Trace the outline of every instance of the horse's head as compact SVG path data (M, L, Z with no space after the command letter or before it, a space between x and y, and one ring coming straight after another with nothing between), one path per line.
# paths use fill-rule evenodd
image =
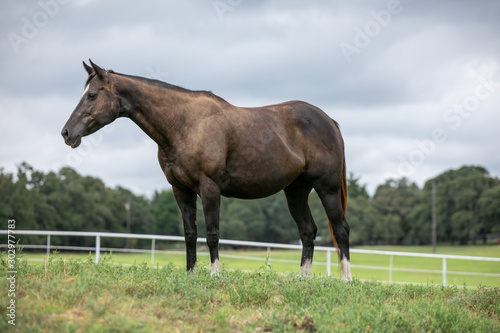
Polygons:
M63 128L61 133L64 139L66 144L74 148L80 145L82 137L89 135L115 120L119 114L119 98L116 94L113 88L111 76L107 71L101 68L90 61L91 67L84 62L82 63L89 76L87 80L84 92L78 104Z

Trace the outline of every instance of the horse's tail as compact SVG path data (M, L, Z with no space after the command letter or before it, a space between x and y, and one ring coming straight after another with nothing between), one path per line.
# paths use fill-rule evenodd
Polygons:
M347 209L348 190L347 189L346 169L345 155L344 153L343 160L343 173L341 187L341 191L339 191L339 195L341 199L343 212L344 214L344 218L346 217Z
M339 197L341 201L343 210L344 218L346 217L347 207L347 190L346 169L345 158L344 156L343 163L343 172L341 186L339 192ZM340 252L337 250L339 249L338 244L334 235L332 224L330 220L327 221L330 223L328 223L333 241L338 253L340 260Z
M346 166L344 149L342 149L343 157L342 172L342 176L341 185L338 193L342 204L342 208L344 216L344 218L346 217L347 207L347 202L348 194L347 187L346 170ZM328 220L328 224L330 229L331 235L340 261L340 253L338 244L336 239L334 235L333 228L332 224L330 220ZM338 124L334 121L335 125L339 128Z

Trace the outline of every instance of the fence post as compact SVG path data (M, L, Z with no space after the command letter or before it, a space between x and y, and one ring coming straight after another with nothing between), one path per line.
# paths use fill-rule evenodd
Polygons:
M330 276L331 274L331 252L328 248L327 253L327 276Z
M151 265L154 266L154 262L155 246L155 240L153 237L152 241L151 254Z
M393 255L390 255L389 272L389 282L391 285L392 281L393 267Z
M443 286L446 287L447 285L447 281L445 280L447 280L446 276L447 272L446 273L447 268L446 257L443 257L442 268L443 282Z
M96 241L95 248L96 256L95 263L98 264L100 255L100 235L96 235Z
M47 259L50 255L50 244L51 236L49 233L47 236Z

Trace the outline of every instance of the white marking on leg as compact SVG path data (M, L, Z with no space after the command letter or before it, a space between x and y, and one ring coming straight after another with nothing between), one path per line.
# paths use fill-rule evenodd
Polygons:
M301 266L301 270L302 276L308 278L311 276L312 260L310 259L306 259L304 265Z
M220 269L220 263L218 259L216 259L214 263L211 264L211 276L215 275L219 275Z
M342 277L342 281L346 282L351 281L352 281L351 270L350 266L350 262L344 255L343 258L340 263L341 265Z

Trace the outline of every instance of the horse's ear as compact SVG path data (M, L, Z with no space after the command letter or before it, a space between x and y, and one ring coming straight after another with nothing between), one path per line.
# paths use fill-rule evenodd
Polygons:
M92 67L92 68L98 77L98 78L103 79L108 76L107 75L108 73L103 69L98 66L89 59L90 63Z
M89 66L83 61L82 61L84 68L88 74L89 76L93 74L94 72L93 68Z

